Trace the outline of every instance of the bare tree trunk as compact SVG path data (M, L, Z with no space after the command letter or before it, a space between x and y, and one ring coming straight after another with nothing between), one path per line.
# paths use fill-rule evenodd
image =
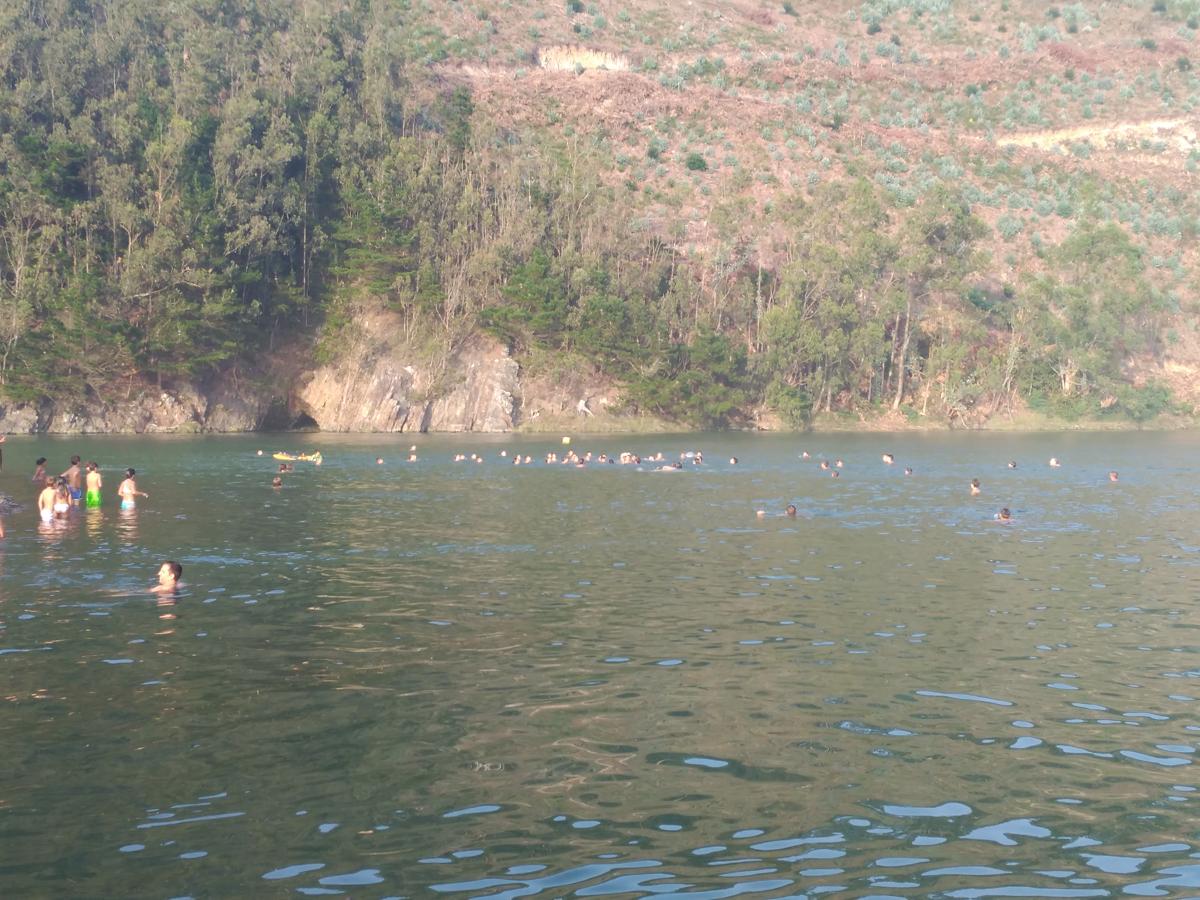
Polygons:
M911 332L910 323L912 308L911 295L906 301L903 336L896 367L896 391L892 405L892 410L898 410L902 400L905 384L905 367Z
M761 322L763 315L763 295L762 291L763 275L762 259L760 254L757 270L755 308L754 336L749 349L752 353L761 351Z

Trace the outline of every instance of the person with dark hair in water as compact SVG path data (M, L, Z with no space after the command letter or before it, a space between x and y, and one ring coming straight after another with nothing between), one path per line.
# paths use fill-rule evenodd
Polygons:
M77 455L70 457L71 466L59 476L66 479L69 493L69 500L71 505L78 505L83 496L82 483L82 471L80 467L81 458Z
M139 490L136 484L135 477L136 471L132 468L126 468L125 473L126 477L121 483L118 489L118 494L121 500L121 508L127 510L136 508L136 496L148 498L148 494Z
M182 574L183 568L181 564L173 560L167 560L160 567L157 574L158 583L150 588L151 593L173 593L178 589Z

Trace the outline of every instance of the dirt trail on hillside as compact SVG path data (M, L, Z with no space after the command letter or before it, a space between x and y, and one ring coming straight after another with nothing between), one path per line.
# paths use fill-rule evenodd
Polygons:
M1086 140L1097 146L1107 148L1119 142L1135 143L1145 140L1166 142L1167 148L1186 155L1197 147L1197 131L1194 123L1185 119L1163 119L1140 122L1124 122L1077 127L1059 130L1032 132L1014 135L997 140L998 146L1039 147L1043 148Z

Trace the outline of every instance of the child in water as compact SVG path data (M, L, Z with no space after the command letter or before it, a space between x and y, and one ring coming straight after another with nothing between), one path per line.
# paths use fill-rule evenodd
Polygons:
M140 496L148 499L148 494L137 489L135 478L135 470L132 468L126 468L125 473L126 477L121 483L118 489L118 493L121 499L121 509L132 509L136 507L136 497Z
M90 508L99 507L101 504L101 498L102 478L97 463L93 461L89 461L86 466L86 506Z

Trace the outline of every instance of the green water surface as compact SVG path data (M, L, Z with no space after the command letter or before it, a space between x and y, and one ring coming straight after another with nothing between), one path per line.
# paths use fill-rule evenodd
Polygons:
M12 439L6 444L0 490L27 502L0 543L0 895L5 897L524 896L1200 896L1200 829L1195 788L1200 696L1200 437L1190 434L948 436L790 436L710 435L574 438L580 453L704 450L704 462L673 473L594 463L584 469L541 462L558 438L266 436L182 439ZM106 504L48 527L38 525L29 475L39 454L60 472L72 452L102 463ZM322 449L325 465L300 464L275 491L273 449ZM146 591L164 558L184 563L184 590L164 602ZM149 496L134 512L118 511L114 490L128 464ZM455 452L481 454L484 463L452 462ZM837 480L817 462L845 460ZM1011 524L992 520L1001 505L1013 509ZM533 465L511 465L518 448Z

